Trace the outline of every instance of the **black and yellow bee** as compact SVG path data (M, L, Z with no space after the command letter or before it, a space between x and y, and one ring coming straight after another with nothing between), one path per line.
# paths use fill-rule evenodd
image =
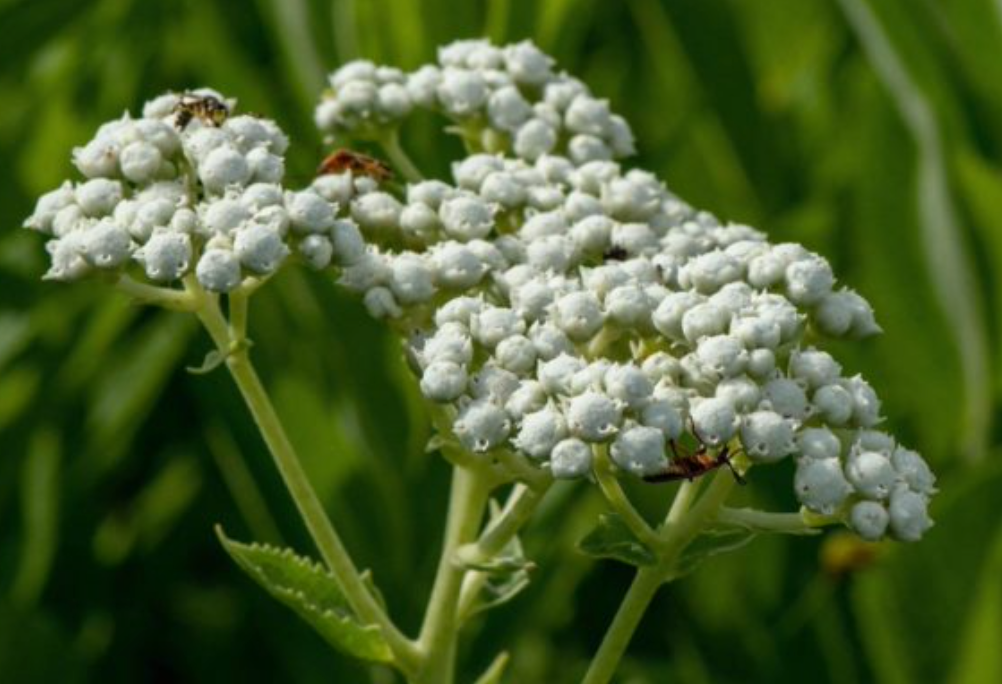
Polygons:
M183 93L173 110L175 117L174 123L178 128L183 130L195 117L210 126L218 127L227 119L230 113L229 109L224 102L211 95L199 95L191 93Z

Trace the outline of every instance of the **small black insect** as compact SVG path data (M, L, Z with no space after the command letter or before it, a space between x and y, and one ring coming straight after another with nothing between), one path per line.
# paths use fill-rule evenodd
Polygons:
M621 261L626 260L629 256L628 250L620 246L614 245L609 248L603 255L603 261Z
M174 123L177 128L183 130L192 120L196 118L213 127L218 127L227 119L230 113L229 108L219 99L210 95L199 95L191 93L183 93L173 110L175 117Z

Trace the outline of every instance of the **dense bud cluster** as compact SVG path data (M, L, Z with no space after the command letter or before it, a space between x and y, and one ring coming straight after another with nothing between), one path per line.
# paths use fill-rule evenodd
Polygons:
M191 273L209 292L232 292L249 276L268 276L292 255L318 269L335 264L340 284L359 293L373 316L390 320L403 336L424 397L442 407L457 440L472 454L516 453L559 478L587 477L598 449L606 450L618 469L638 477L658 477L688 448L713 455L726 447L757 465L797 459L794 492L807 511L840 518L865 539L916 540L932 525L926 509L936 480L921 457L876 428L881 421L880 402L872 387L817 346L824 338L860 339L880 332L867 300L836 282L828 261L796 244L770 244L762 232L692 209L646 170L624 170L614 159L633 152L629 127L579 81L553 70L553 60L528 43L499 48L482 41L462 41L441 49L438 63L410 73L365 62L352 62L331 76L332 89L317 108L317 123L327 132L385 142L414 107L442 111L491 153L471 154L452 166L452 181L426 180L400 187L352 170L318 176L304 191L286 191L281 184L287 139L272 121L246 116L178 121L186 96L166 95L147 104L141 118L110 122L74 158L86 181L66 184L41 198L26 225L50 237L51 279L71 280L98 271L141 270L150 281L169 282Z
M533 160L550 153L563 154L577 163L618 158L634 153L633 135L624 119L610 111L608 101L595 98L580 80L553 70L554 60L528 41L504 47L495 46L484 40L463 40L439 49L438 64L424 66L410 73L360 60L348 63L329 76L330 88L315 111L317 127L332 136L376 140L397 127L415 108L438 112L456 123L459 131L476 147Z
M425 181L409 185L401 198L376 190L358 193L344 210L357 221L369 246L366 256L345 271L340 282L362 293L371 313L398 322L426 399L451 407L455 437L474 454L512 449L563 479L588 476L595 447L603 446L619 469L643 478L665 471L682 440L701 442L711 453L729 443L759 465L797 458L794 492L806 509L820 515L839 515L864 538L918 539L931 524L926 508L935 480L921 457L874 428L881 422L879 397L860 376L846 376L840 364L812 341L827 338L860 339L880 332L868 302L852 290L838 287L828 261L796 244L770 244L762 233L747 226L723 223L681 201L649 172L623 169L606 154L584 157L554 145L532 155L505 143L498 154L472 154L453 165L453 182ZM577 81L552 73L552 62L526 44L502 49L474 40L443 48L438 65L395 76L410 94L433 82L411 105L439 108L455 119L476 115L493 132L513 133L489 115L489 94L464 109L446 83L479 76L487 92L536 93L528 107L552 106L560 112L557 137L567 141L593 98ZM395 126L399 119L367 113L352 120L339 115L339 89L383 72L383 68L354 62L332 76L334 95L321 102L317 119L326 130L373 135L378 126ZM532 81L519 81L508 56L520 54L537 65ZM547 99L548 84L575 97Z
M323 268L334 260L344 264L362 253L360 233L351 222L335 221L333 203L312 189L296 192L283 189L284 156L289 140L273 121L252 116L231 114L216 120L184 116L187 103L216 102L232 111L217 92L202 90L186 94L166 94L146 104L141 118L124 117L101 127L92 141L74 151L74 165L87 180L67 183L41 197L25 225L52 237L47 244L52 263L46 277L57 280L72 280L98 272L120 273L130 269L156 283L169 283L193 272L205 290L225 293L238 287L247 276L263 277L272 274L293 253L315 268Z

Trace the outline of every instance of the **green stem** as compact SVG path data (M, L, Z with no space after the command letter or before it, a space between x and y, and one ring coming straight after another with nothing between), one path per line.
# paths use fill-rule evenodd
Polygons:
M698 492L698 484L693 481L686 481L681 483L666 517L664 525L669 526L677 524L683 515L688 511Z
M415 684L452 684L455 677L455 664L459 630L458 617L458 603L465 570L454 561L458 547L475 539L487 502L493 479L480 469L454 467L444 539L438 568L418 641L418 648L423 660L421 670L410 680Z
M581 684L606 684L610 682L636 628L661 584L671 580L674 565L682 552L714 518L733 488L736 481L730 473L717 473L703 496L692 507L688 508L694 488L685 483L679 491L666 521L658 533L659 542L655 548L658 558L657 564L642 568L638 571Z
M176 311L194 311L198 303L196 299L190 292L169 288L154 286L136 281L127 275L123 275L114 283L117 289L130 296L140 303L156 305Z
M602 641L601 645L593 660L581 684L605 684L611 680L622 656L625 652L631 638L651 601L664 580L660 566L640 568L637 573Z
M380 138L379 142L383 150L389 158L392 164L401 174L406 180L413 183L423 180L423 176L419 170L404 150L400 144L397 130L395 129Z
M602 444L593 448L594 465L593 472L604 496L615 512L620 516L636 537L646 545L653 547L658 545L659 540L657 535L631 503L620 485L608 453L608 445Z
M716 522L724 525L743 528L757 532L770 532L788 534L810 535L819 533L821 527L839 522L838 516L814 516L809 521L800 513L782 513L768 512L751 509L738 509L722 507L716 516Z
M667 521L660 531L663 541L659 556L662 560L659 564L668 573L672 568L674 562L685 548L712 522L717 512L723 505L735 486L736 481L730 472L721 471L716 474L704 493L689 510L682 514L675 523ZM666 580L671 578L666 575Z
M348 604L361 621L379 626L401 669L406 672L416 669L417 653L413 644L399 632L367 588L303 469L267 393L250 361L246 346L231 336L231 329L221 312L216 297L207 295L194 280L188 279L185 283L187 290L201 302L195 312L221 353L227 354L226 365L245 401L273 458L283 480L322 557L345 595Z
M231 340L240 343L246 341L248 308L248 295L238 291L231 294L228 299L229 307L229 324Z
M548 481L540 487L531 487L521 483L515 485L503 509L497 517L488 527L477 542L459 550L457 555L473 563L483 562L492 558L502 550L526 524L536 510L552 481ZM479 572L469 572L463 580L459 600L458 614L460 623L468 617L477 596L488 579L487 573Z
M547 471L531 464L522 454L506 449L499 449L494 452L498 462L501 477L508 480L515 479L524 482L529 486L537 489L548 485L553 480Z

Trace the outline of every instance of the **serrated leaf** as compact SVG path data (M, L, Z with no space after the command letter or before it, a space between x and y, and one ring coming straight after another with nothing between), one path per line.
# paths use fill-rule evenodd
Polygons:
M336 649L360 659L385 663L393 661L392 654L378 627L361 623L352 612L334 578L319 564L296 554L291 550L253 543L249 545L233 541L226 536L221 527L217 526L216 532L225 550L245 572L275 598L290 608L309 624Z
M490 574L479 594L476 602L465 615L467 618L476 614L502 605L510 601L528 587L530 581L529 574L529 564L521 569L511 572Z
M676 579L687 574L709 558L741 548L750 542L757 536L755 532L745 529L733 528L729 530L717 532L712 531L704 534L697 538L683 550L675 564L671 573L671 578Z
M633 534L633 533L617 513L601 514L595 528L579 541L578 549L586 555L596 558L608 558L639 567L652 565L657 562L656 554Z

